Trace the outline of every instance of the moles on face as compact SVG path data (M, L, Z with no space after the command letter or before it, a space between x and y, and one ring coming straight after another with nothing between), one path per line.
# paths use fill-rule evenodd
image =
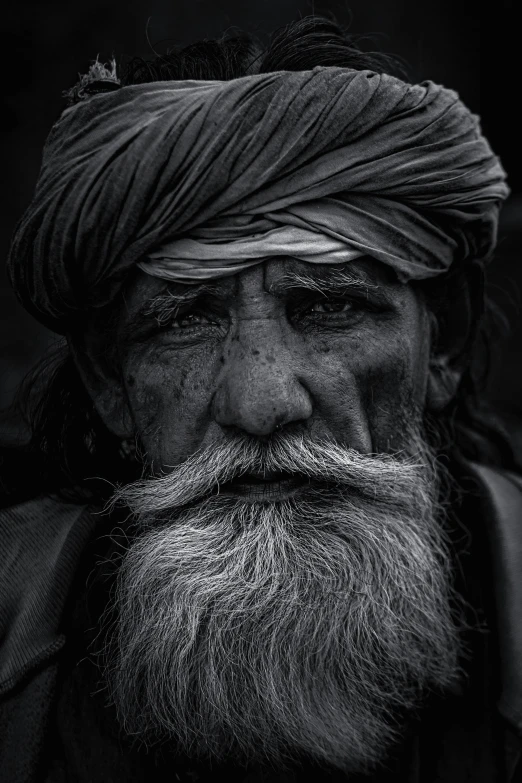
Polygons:
M419 420L426 405L430 347L430 328L426 305L412 286L400 283L391 269L367 257L341 265L317 265L286 258L271 258L236 275L195 285L173 284L138 272L126 292L116 334L119 367L117 374L98 358L94 340L86 341L89 362L83 362L83 375L105 424L120 437L138 437L150 464L158 471L178 464L197 451L221 443L227 435L242 434L264 439L285 428L332 440L365 453L397 451L405 446L404 439Z

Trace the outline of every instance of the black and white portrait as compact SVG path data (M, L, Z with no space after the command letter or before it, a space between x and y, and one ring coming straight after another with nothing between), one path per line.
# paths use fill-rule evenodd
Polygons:
M522 180L518 110L519 42L511 3L354 0L350 3L165 1L39 5L24 0L10 11L3 93L6 100L2 234L4 249L0 472L0 777L6 783L320 783L515 783L522 779L522 245Z

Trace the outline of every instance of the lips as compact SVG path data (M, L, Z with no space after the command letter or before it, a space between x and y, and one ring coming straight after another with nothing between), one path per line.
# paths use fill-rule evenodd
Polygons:
M298 474L292 474L281 471L267 471L262 473L254 472L249 472L240 476L233 480L242 483L248 482L249 483L264 483L269 482L291 480L299 477Z
M262 473L252 472L243 474L230 481L220 485L218 494L244 497L259 501L267 501L281 500L291 496L309 484L309 479L305 475L276 471L267 471Z

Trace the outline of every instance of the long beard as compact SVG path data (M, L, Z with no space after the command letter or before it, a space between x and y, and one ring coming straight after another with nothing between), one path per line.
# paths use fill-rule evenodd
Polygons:
M311 443L286 436L266 446L236 441L190 460L165 477L137 482L119 493L134 513L138 531L121 564L113 607L115 618L105 676L124 731L147 742L169 741L176 750L195 758L281 765L305 758L349 771L365 771L376 766L399 736L406 716L418 707L427 691L445 689L457 677L458 632L451 614L452 595L450 558L444 537L435 467L427 447L418 440L415 458L365 455L328 443ZM263 465L266 470L294 470L314 478L308 490L288 500L262 504L214 494L216 484L240 472Z

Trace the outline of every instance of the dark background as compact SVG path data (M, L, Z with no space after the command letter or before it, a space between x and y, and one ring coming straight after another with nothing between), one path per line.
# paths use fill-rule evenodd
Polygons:
M0 90L6 103L2 133L3 202L0 227L1 254L5 259L12 230L30 200L39 169L42 147L47 133L63 107L62 90L73 85L98 54L102 61L115 56L152 56L151 45L163 52L167 45L184 44L203 38L214 38L233 25L265 39L272 30L311 12L332 14L355 34L378 34L371 45L362 46L400 55L407 63L411 81L430 79L456 89L466 104L482 118L483 129L508 172L512 194L503 211L497 257L490 269L491 292L511 322L511 334L495 343L493 370L487 394L490 400L522 416L521 310L522 306L522 188L520 99L520 39L515 17L515 1L497 0L492 4L466 0L362 0L313 2L302 0L103 0L41 2L18 0L1 13L6 23L3 43L4 55ZM21 378L56 338L24 313L10 289L4 272L0 279L0 302L3 326L0 338L0 409L8 405Z

